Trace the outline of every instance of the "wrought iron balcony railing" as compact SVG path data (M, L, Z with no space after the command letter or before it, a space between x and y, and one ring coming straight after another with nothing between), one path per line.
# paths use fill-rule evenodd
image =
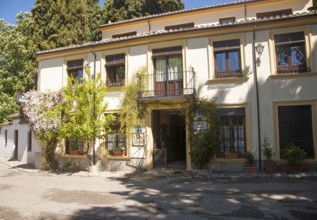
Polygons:
M139 82L139 98L157 98L161 97L182 96L193 96L195 93L195 72L193 68L190 68L190 70L181 72L170 72L166 74L149 74L141 76L141 75L138 76Z

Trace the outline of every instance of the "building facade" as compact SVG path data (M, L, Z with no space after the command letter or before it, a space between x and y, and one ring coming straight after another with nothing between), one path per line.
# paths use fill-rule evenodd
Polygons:
M108 91L105 96L108 106L107 113L119 112L124 93L122 88L129 83L134 74L139 73L142 67L146 70L139 93L139 99L148 106L143 128L136 128L131 140L126 140L125 136L119 133L109 134L107 140L99 140L95 147L100 157L103 148L108 148L108 169L126 169L140 167L150 169L156 166L177 161L186 161L186 169L192 169L189 139L191 126L205 126L204 122L196 121L194 125L188 125L188 116L182 114L186 108L188 99L203 98L213 99L217 106L221 122L222 140L219 153L210 165L212 169L221 170L241 171L245 161L244 154L248 151L254 152L260 169L263 158L261 147L264 137L268 138L274 150L274 160L284 163L281 152L291 142L303 148L307 154L306 163L312 166L316 163L317 139L317 74L317 49L317 16L311 0L247 0L155 15L101 25L102 41L38 52L37 59L39 64L38 91L59 90L65 86L70 75L80 78L85 77L87 68L95 74L100 72ZM80 158L85 156L71 156L65 144L60 151L60 158ZM226 159L225 154L232 151L240 152L238 159ZM114 148L119 146L125 152L121 155L114 155Z

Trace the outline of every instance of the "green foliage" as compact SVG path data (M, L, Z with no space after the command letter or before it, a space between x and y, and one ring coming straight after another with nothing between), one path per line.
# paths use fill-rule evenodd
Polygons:
M191 159L193 163L196 167L200 169L204 168L215 155L217 153L219 146L221 142L220 137L220 123L216 108L214 101L207 99L198 99L195 104L190 104L188 110L190 115L191 121L197 116L198 111L207 122L208 126L207 130L201 131L192 131L190 138L191 149L190 153Z
M78 81L71 78L69 78L67 86L63 90L65 101L59 107L62 114L62 123L59 130L59 138L65 138L81 140L87 143L96 138L101 138L103 134L105 123L104 112L107 106L107 105L104 101L104 97L106 89L101 79L101 73L97 74L95 79L91 77L89 71L86 78L83 78L83 83L78 83Z
M121 129L123 129L127 132L127 136L132 133L133 129L136 127L141 127L142 125L142 120L145 116L146 110L146 105L139 100L138 95L139 88L140 84L144 84L138 81L138 76L140 80L141 79L142 79L146 72L146 68L144 67L136 71L139 73L133 75L128 85L126 85L124 89L125 93L120 110L120 116L119 118L121 126Z
M0 76L0 123L4 122L12 113L18 113L19 108L15 102L15 98L18 92L24 92L30 89L34 89L36 84L36 63L33 57L33 45L31 41L32 37L30 32L32 21L31 14L27 13L21 13L17 15L17 25L15 26L7 24L2 20L0 19Z
M253 166L255 161L255 157L253 153L249 151L248 150L245 156L246 162L246 166Z
M101 9L98 0L67 0L69 1L61 0L37 0L32 10L34 22L33 28L34 40L39 50L46 50L59 47L80 44L88 41L99 40L101 36L98 27L100 25L101 13Z
M106 0L103 10L104 17L103 19L103 23L108 23L109 21L114 22L135 18L150 15L162 13L172 11L180 10L184 9L184 3L180 0L124 0L126 1L118 0Z
M265 157L267 160L271 160L271 159L273 155L273 149L269 142L268 138L265 135L264 137L264 143L262 145L263 149L263 153Z
M282 155L287 161L289 165L299 165L302 160L306 157L306 152L304 150L292 143L289 143L286 148L282 151Z
M313 6L317 6L317 0L313 0Z
M25 93L25 99L26 101L23 110L24 113L27 117L29 124L36 136L36 139L42 144L43 164L43 169L48 170L55 170L58 165L55 155L55 150L57 145L58 139L58 134L60 123L60 112L58 106L62 101L62 97L60 92L50 92L46 93L34 91L29 92Z

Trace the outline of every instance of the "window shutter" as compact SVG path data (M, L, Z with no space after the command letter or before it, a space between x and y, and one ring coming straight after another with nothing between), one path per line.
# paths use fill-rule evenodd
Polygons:
M154 49L152 52L152 57L158 57L167 56L178 55L182 55L182 46L178 46L176 47L166 48L158 49Z

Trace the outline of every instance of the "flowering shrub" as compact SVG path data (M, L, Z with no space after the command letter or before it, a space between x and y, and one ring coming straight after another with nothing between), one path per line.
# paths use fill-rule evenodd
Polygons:
M30 125L37 138L41 143L43 148L42 151L44 158L43 169L57 169L57 162L55 156L55 151L58 139L59 128L61 121L60 117L59 104L63 101L61 92L48 92L46 93L34 91L30 91L24 94L26 102L23 108L23 113L26 115Z

